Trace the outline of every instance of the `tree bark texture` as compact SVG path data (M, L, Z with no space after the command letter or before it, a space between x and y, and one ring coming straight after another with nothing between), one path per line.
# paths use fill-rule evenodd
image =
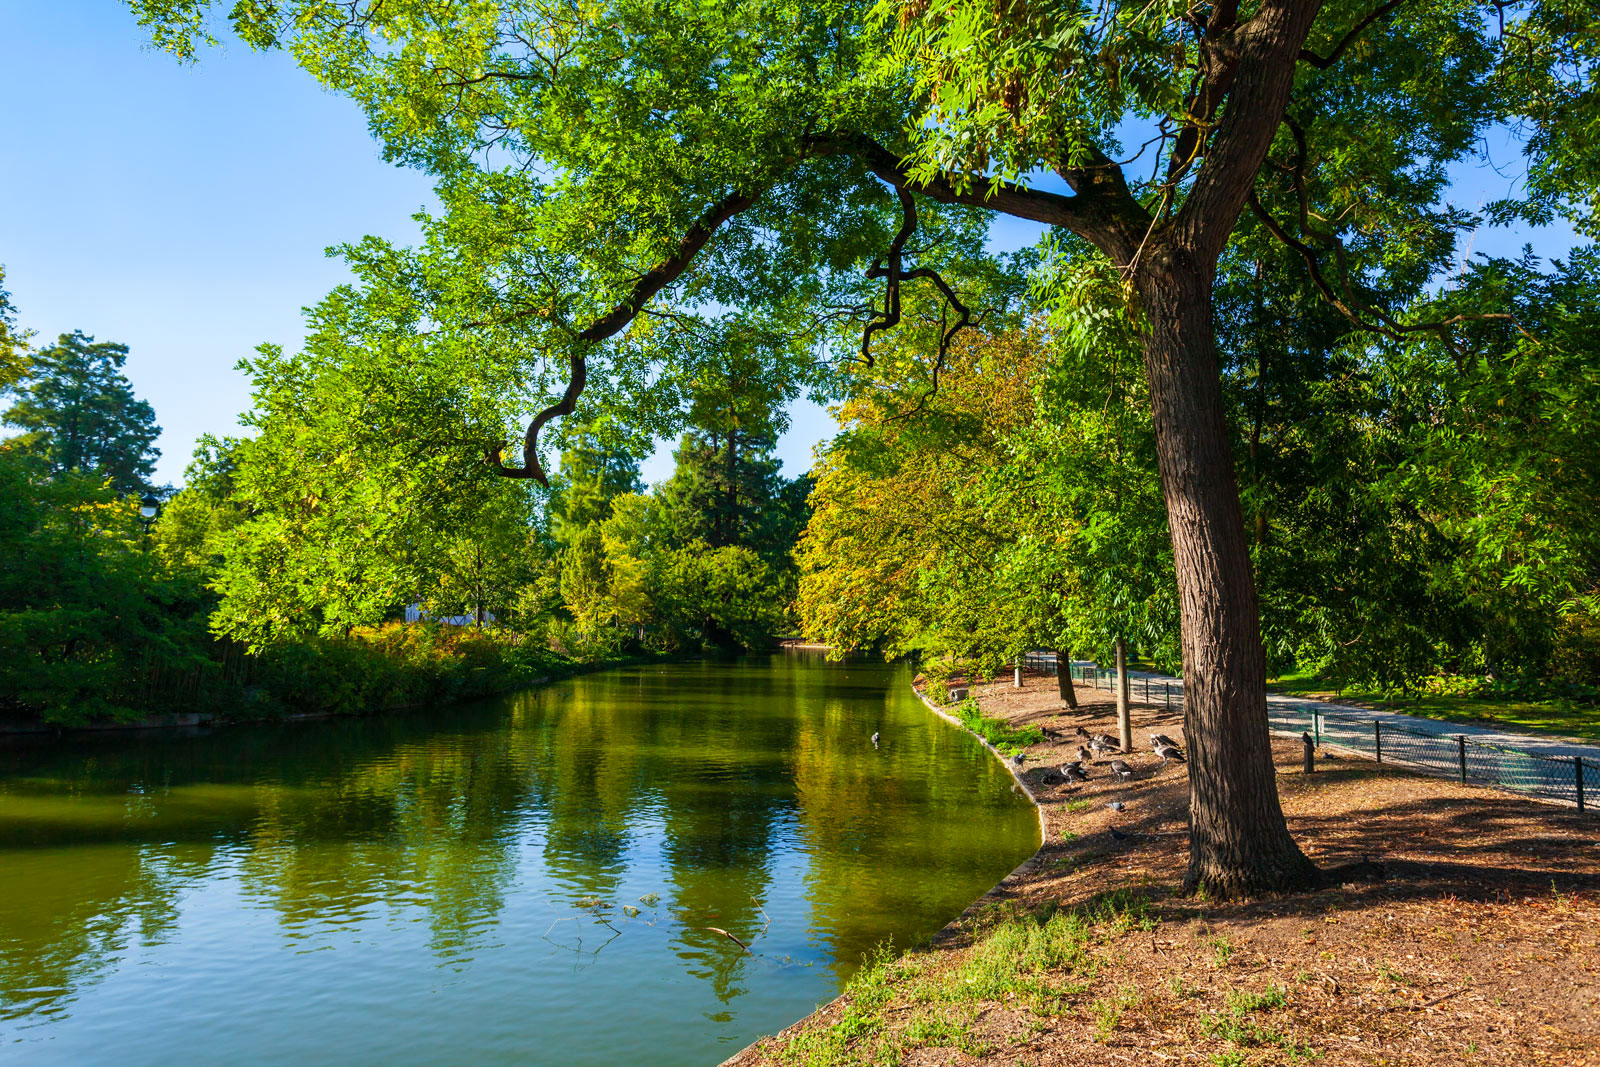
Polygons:
M1060 698L1067 707L1074 710L1079 707L1071 674L1071 660L1070 651L1057 649L1056 654L1058 669L1058 691Z
M1117 637L1115 645L1116 682L1116 703L1120 745L1123 752L1128 753L1133 750L1133 742L1131 722L1129 681L1127 670L1126 643L1122 637Z
M1177 248L1165 244L1150 250L1134 280L1149 324L1143 339L1163 492L1173 548L1180 609L1184 679L1184 717L1190 789L1190 863L1186 883L1226 897L1291 890L1315 884L1318 874L1289 835L1278 797L1266 715L1265 668L1258 607L1213 344L1210 263L1196 264Z

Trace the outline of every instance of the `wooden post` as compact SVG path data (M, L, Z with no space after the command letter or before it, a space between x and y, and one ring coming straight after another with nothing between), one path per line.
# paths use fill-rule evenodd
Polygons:
M1584 768L1581 756L1574 756L1575 772L1575 787L1577 808L1581 813L1585 808L1584 781Z
M1381 720L1374 719L1375 758L1377 762L1382 763Z
M1467 766L1466 739L1464 735L1458 735L1458 744L1460 775L1460 780L1463 785L1467 783Z
M1164 700L1164 711L1171 712L1171 690L1170 683L1163 682Z
M1308 775L1314 773L1314 746L1310 732L1306 732L1302 734L1303 746L1303 772Z
M1118 725L1122 752L1128 753L1133 751L1133 737L1131 724L1129 679L1126 662L1126 644L1124 638L1118 637L1116 643L1116 696Z
M1022 661L1020 657L1014 663L1014 688L1023 688L1023 676Z

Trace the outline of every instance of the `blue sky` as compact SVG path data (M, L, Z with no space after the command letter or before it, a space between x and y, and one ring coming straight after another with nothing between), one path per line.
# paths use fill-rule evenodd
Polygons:
M249 401L247 385L233 364L264 341L296 349L304 335L301 311L349 276L323 249L370 233L405 242L417 233L411 216L434 201L425 177L385 164L354 103L321 90L282 54L259 55L239 46L206 54L190 68L150 49L119 0L0 0L0 100L6 101L0 194L0 257L22 324L46 338L74 329L131 346L126 370L137 392L153 404L163 430L158 480L177 482L200 432L229 433ZM809 467L812 446L834 429L825 411L802 403L779 449L789 475ZM1558 227L1547 233L1481 232L1471 250L1510 255L1531 239L1541 255L1561 255L1574 243L1569 229ZM1470 208L1504 192L1513 180L1485 167L1456 172L1458 202ZM1002 219L993 233L996 247L1013 249L1036 240L1039 226ZM666 447L644 465L650 483L671 473ZM1506 140L1495 154L1507 174L1515 172L1516 147Z

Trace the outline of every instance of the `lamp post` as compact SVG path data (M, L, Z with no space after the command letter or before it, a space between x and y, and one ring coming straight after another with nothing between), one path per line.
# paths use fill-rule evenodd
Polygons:
M139 513L144 533L148 536L151 527L160 510L161 502L152 492L146 491L140 498Z

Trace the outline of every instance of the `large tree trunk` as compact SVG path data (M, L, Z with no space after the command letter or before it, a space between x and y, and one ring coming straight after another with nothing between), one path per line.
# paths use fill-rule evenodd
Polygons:
M1259 615L1214 350L1211 296L1212 263L1194 263L1182 250L1163 243L1148 249L1134 279L1149 326L1143 339L1161 478L1174 553L1182 632L1185 725L1190 789L1190 862L1185 885L1227 896L1294 890L1315 884L1319 874L1288 833L1277 791L1266 715L1264 658Z

